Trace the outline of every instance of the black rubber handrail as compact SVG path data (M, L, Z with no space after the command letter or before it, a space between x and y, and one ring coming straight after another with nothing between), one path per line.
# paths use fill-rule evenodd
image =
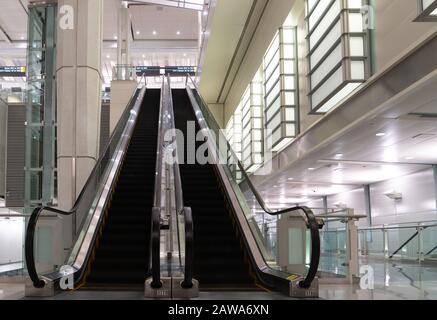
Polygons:
M151 287L157 289L162 287L162 284L160 276L160 238L161 222L160 215L161 207L153 207L152 211L151 234L151 250L152 278Z
M165 77L163 77L162 82L160 96L159 121L157 140L156 160L155 171L154 192L154 196L152 214L151 247L151 261L152 277L151 288L158 289L162 287L160 264L160 247L161 225L161 205L162 183L163 157L166 155L163 153L164 143L164 135L162 127L165 120L164 110L165 104Z
M25 242L25 254L26 264L29 276L35 288L43 288L46 282L39 278L36 268L34 256L34 240L36 225L40 216L43 211L47 211L66 216L70 216L76 213L77 209L83 198L84 193L97 174L100 166L107 156L112 143L115 138L117 130L122 128L120 127L125 124L122 120L132 109L134 105L133 104L135 98L138 98L137 93L140 92L136 89L129 101L124 111L110 137L104 149L89 176L85 184L75 202L71 210L67 211L60 210L49 206L39 206L34 209L30 217L26 231ZM141 84L142 78L140 82Z
M243 166L234 152L232 147L226 139L228 149L242 173L244 178L259 204L264 212L273 216L300 211L304 213L305 219L307 226L310 230L311 240L311 253L310 266L305 279L299 282L299 286L302 288L309 288L317 273L319 265L320 255L320 243L319 224L313 212L310 208L303 206L292 207L276 211L270 210L264 201L262 197L252 182L249 176ZM197 95L201 100L201 102L205 107L207 104L199 92L196 84L192 78L191 75L187 74L187 78L191 81L196 90ZM219 129L221 127L216 123L215 119L207 108L201 108L208 113L208 118L212 120Z
M184 215L185 231L185 261L184 276L184 280L181 285L184 288L193 288L194 260L194 226L191 208L185 207L183 211Z
M414 239L419 235L419 231L417 231L408 239L397 249L389 256L389 259L391 259L400 251ZM427 226L424 226L423 229L424 230L428 228Z

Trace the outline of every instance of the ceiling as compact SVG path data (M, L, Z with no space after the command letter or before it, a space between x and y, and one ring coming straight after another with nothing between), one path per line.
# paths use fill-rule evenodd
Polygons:
M203 7L203 0L178 1L174 0L155 0L153 1L128 1L131 18L132 37L133 41L131 47L132 65L152 65L156 66L169 65L197 65L199 46L200 18L206 17L198 11ZM10 65L21 66L26 65L27 37L27 0L0 0L0 65ZM102 71L105 82L108 85L112 75L112 67L116 65L117 27L117 16L119 0L104 0L103 22L104 26L104 39L102 51ZM25 83L25 78L3 78L1 82L8 82L12 85ZM182 6L195 8L195 10L186 9Z

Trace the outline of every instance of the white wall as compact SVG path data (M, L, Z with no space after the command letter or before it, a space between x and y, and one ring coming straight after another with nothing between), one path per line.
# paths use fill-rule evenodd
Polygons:
M10 263L17 262L21 262L23 259L23 242L24 222L24 218L12 218L10 219L0 218L0 265Z
M433 178L433 173L432 168L424 171L383 182L372 185L371 188L372 212L373 224L387 224L405 222L410 222L430 220L437 220L435 193L435 188ZM393 190L402 194L403 198L397 201L388 198L384 193Z
M375 14L375 47L377 71L380 71L397 59L405 52L412 49L418 43L437 31L437 23L413 22L418 14L418 4L416 0L374 0Z
M424 221L437 220L437 212L435 196L435 188L432 169L428 169L423 171L393 179L377 183L370 185L372 217L372 225L406 223ZM329 208L335 207L335 203L343 203L346 207L354 209L355 214L362 215L366 215L365 204L364 188L358 188L358 189L327 197ZM392 191L402 193L403 199L396 201L387 197L384 194ZM314 207L320 206L320 201L315 200L306 204L307 206ZM367 219L360 219L359 226L367 226Z

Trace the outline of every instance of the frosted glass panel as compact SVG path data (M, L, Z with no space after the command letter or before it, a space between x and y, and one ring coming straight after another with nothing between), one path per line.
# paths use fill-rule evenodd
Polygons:
M280 56L279 49L278 51L274 57L274 59L270 62L266 68L265 75L265 79L269 79L271 76L271 75L279 63Z
M325 1L319 1L319 3L317 5L309 18L309 29L312 30L317 22L321 19L323 14L327 9L330 4L330 1Z
M286 136L295 136L296 134L295 125L293 124L287 124L286 127Z
M348 8L351 9L361 9L362 7L362 0L348 0Z
M295 64L294 60L284 60L283 63L284 73L289 74L294 74L295 72Z
M337 0L333 5L331 8L324 17L321 22L314 30L310 37L310 47L314 47L316 44L321 38L326 31L336 18L339 16L340 12L340 4L339 0Z
M266 87L266 92L267 92L275 85L276 81L278 81L280 75L280 71L279 64L277 67L268 81L267 80Z
M349 13L349 32L363 32L363 17L361 13Z
M279 47L279 34L276 34L276 35L273 41L272 42L271 46L268 50L265 56L265 60L267 65L272 59Z
M294 90L295 88L295 77L293 76L284 76L284 89L287 90Z
M350 40L350 55L356 57L360 57L364 56L364 41L363 37L351 37Z
M294 42L294 30L292 29L283 29L283 42L286 43L293 44Z
M276 128L280 125L281 121L281 114L279 113L277 113L271 120L267 125L267 128L274 130Z
M278 110L279 110L280 106L280 97L278 96L277 98L271 106L267 109L266 114L266 121L269 121Z
M311 88L313 88L317 86L320 82L322 80L334 69L337 64L341 62L343 56L342 53L342 48L341 43L340 43L323 62L313 73L311 76Z
M346 97L352 92L359 86L362 84L360 83L349 83L333 97L324 104L319 110L319 112L327 112L331 110L335 107Z
M286 59L290 59L294 58L294 45L283 45L283 50L284 58Z
M266 99L266 107L269 107L270 105L279 94L280 92L280 83L279 81L267 96Z
M293 121L297 120L295 118L295 109L293 108L286 108L285 112L286 116L286 121Z
M354 80L361 80L365 79L365 69L364 62L362 61L351 61L351 78Z
M341 65L341 67L337 69L331 77L317 90L316 90L312 96L312 106L316 106L321 103L323 99L324 99L336 89L343 81L343 68Z
M284 95L285 105L295 105L295 96L294 92L284 92Z
M311 69L312 68L317 65L322 58L329 50L340 37L341 35L341 23L342 22L338 21L326 37L325 37L317 48L311 55L310 61L311 65Z
M308 0L308 11L311 11L314 7L314 5L319 1L317 0Z

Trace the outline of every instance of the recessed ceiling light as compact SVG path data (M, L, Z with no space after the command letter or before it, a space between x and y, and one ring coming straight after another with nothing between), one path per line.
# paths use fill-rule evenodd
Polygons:
M207 16L208 15L208 11L206 10L204 10L203 13L204 16Z
M289 181L293 181L295 179L293 178L288 178Z
M145 58L145 54L144 55L143 53L142 58Z
M176 34L179 35L182 33L179 31L177 31Z
M344 156L344 154L342 153L338 153L334 155L336 156L334 157L340 158Z
M153 35L157 35L157 33L154 29L153 34Z
M140 33L140 31L136 31L136 35L139 35Z
M310 171L313 171L317 169L313 167L311 167L307 169Z
M110 59L110 55L107 55L106 58L109 59Z
M114 39L117 40L119 38L116 36L114 36Z
M378 137L383 137L387 134L384 132L380 132L375 135Z
M188 55L185 53L182 55L185 57Z
M412 156L409 156L405 157L405 160L411 160L416 159Z

